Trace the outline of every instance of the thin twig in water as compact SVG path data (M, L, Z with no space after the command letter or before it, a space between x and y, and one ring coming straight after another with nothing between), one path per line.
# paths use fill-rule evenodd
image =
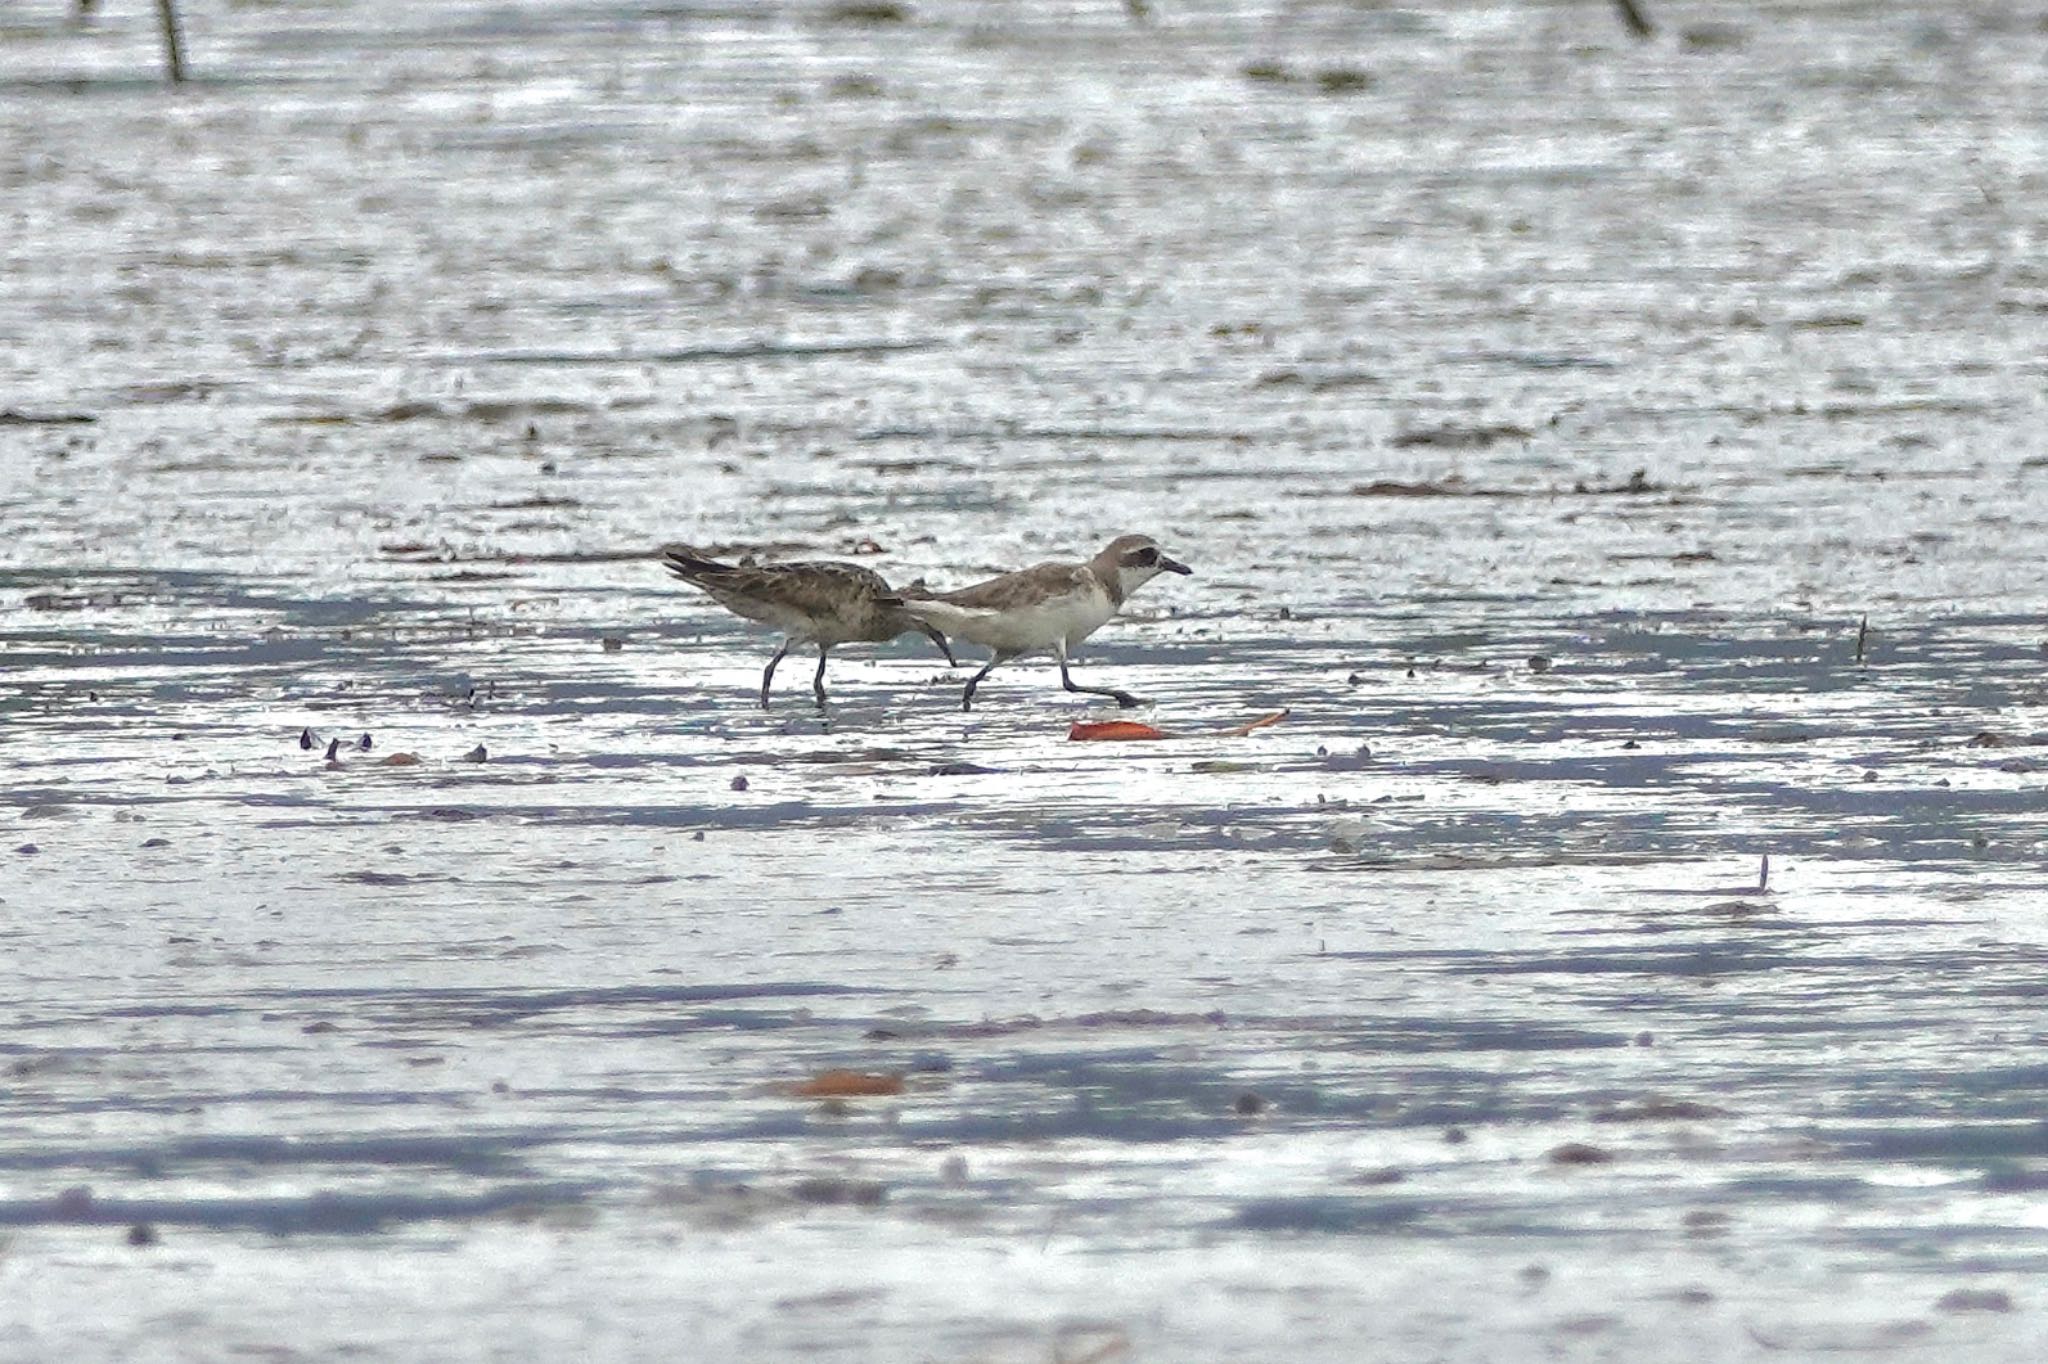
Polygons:
M1646 40L1654 35L1654 28L1635 0L1615 0L1624 21L1637 38Z
M1760 893L1768 891L1768 887L1770 872L1770 865L1768 853L1762 855L1757 889Z
M1868 630L1868 618L1866 613L1860 620L1855 652L1855 662L1861 666L1865 661Z
M173 84L183 83L185 75L180 28L174 0L157 0L164 40L168 77Z

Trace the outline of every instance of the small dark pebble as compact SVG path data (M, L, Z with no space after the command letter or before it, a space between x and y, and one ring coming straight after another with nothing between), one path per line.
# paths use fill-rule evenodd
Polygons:
M618 652L623 650L625 641L618 637L604 637L601 641L601 646L604 652Z
M40 853L40 848L35 843L25 843L18 846L15 851L19 854L24 855L32 855Z
M300 1029L302 1033L311 1035L333 1033L339 1030L338 1025L331 1021L321 1020L304 1026Z
M153 1226L147 1223L136 1223L129 1227L126 1234L126 1243L132 1247L146 1247L158 1244L160 1238Z
M1446 1144L1457 1145L1465 1144L1469 1139L1469 1135L1461 1128L1451 1127L1445 1129L1441 1135Z
M1960 1288L1944 1294L1936 1303L1937 1309L1952 1312L2010 1312L2015 1308L2010 1293L1995 1289L1988 1290Z
M705 833L700 830L693 833L692 837L692 841L697 842L701 842L705 841Z
M364 732L357 742L356 746L359 750L367 752L371 750L373 745L371 735Z
M188 736L183 733L175 733L170 736L172 741L182 741L186 740Z
M1622 749L1631 751L1639 750L1641 746L1638 741L1631 739L1622 744Z
M464 760L469 762L480 763L488 761L488 751L484 745L480 744L464 755Z
M1633 1039L1634 1045L1638 1047L1648 1047L1654 1045L1654 1035L1648 1031L1640 1031Z
M791 1188L792 1195L800 1202L822 1205L839 1205L878 1206L886 1199L886 1187L879 1182L850 1180L833 1177L802 1179Z
M1267 1105L1265 1100L1255 1092L1246 1091L1237 1096L1233 1104L1234 1111L1241 1116L1253 1116L1262 1112Z
M988 774L996 773L1002 769L991 768L964 761L951 761L934 765L929 772L931 776L958 776Z
M1293 614L1290 607L1284 605L1279 608L1278 615L1278 619L1282 621L1288 621L1293 619Z
M734 791L743 792L749 789L748 779L744 775L734 776L730 784L730 789Z
M170 839L163 837L153 837L146 840L140 845L144 848L160 848L170 846Z
M1519 1271L1517 1276L1524 1284L1534 1287L1547 1283L1552 1277L1551 1271L1542 1265L1531 1264L1525 1266Z
M1879 778L1879 774L1874 770L1865 770L1862 774L1861 780L1866 783L1871 782L1876 782Z
M1588 1143L1567 1142L1552 1149L1546 1154L1551 1163L1561 1165L1591 1165L1612 1163L1615 1158L1611 1152Z
M1367 1186L1383 1186L1403 1182L1406 1177L1404 1172L1397 1167L1387 1166L1361 1172L1351 1178L1348 1182L1354 1185Z
M1315 75L1316 87L1324 94L1342 94L1365 90L1371 86L1372 78L1368 73L1351 68L1336 67L1323 70Z
M299 747L303 750L311 750L317 742L309 728L304 728L299 738Z
M94 1199L91 1189L86 1186L70 1186L61 1191L55 1200L54 1211L58 1217L70 1219L85 1219L94 1213Z
M1552 666L1552 661L1549 657L1541 655L1534 655L1527 660L1528 669L1535 673L1543 673L1549 671Z

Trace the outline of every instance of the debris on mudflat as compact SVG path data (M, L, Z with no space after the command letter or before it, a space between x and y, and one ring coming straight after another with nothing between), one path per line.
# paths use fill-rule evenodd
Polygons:
M1666 485L1654 483L1649 479L1646 469L1636 469L1624 482L1616 484L1589 484L1581 480L1573 485L1572 492L1585 495L1619 495L1626 496L1645 495L1667 491Z
M1504 440L1529 440L1533 433L1528 429L1514 424L1499 423L1478 425L1449 424L1412 430L1395 435L1388 443L1395 448L1419 448L1474 449L1483 448Z
M316 740L309 728L304 728L299 738L299 747L303 750L309 751L316 746Z
M787 1093L798 1098L831 1098L892 1096L904 1093L905 1083L901 1074L860 1072L842 1069L822 1071L809 1080L791 1086Z
M1593 1121L1605 1123L1702 1119L1727 1116L1730 1111L1713 1105L1687 1100L1666 1100L1653 1098L1631 1103L1619 1103L1593 1113Z

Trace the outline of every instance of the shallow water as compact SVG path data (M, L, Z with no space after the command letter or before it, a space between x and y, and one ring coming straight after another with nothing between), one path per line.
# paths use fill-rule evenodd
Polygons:
M431 5L362 1L191 12L191 87L159 90L148 6L115 7L81 32L51 3L0 34L0 992L0 1358L1158 1359L2038 1358L2042 1325L2048 716L2046 24L2027 9L1778 4L1653 9L1665 31L1638 46L1603 5L1164 4L1141 26L1119 4ZM657 545L855 556L897 581L957 582L1150 531L1198 572L1150 585L1082 657L1077 679L1142 692L1164 742L1070 743L1094 708L1036 662L997 671L972 716L922 640L835 654L823 717L792 658L773 712L752 704L770 642L663 577ZM820 1101L791 1089L832 1068L901 1076L901 1094Z

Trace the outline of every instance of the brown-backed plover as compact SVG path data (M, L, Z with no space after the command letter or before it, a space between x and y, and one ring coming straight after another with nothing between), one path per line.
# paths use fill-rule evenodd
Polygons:
M1161 572L1191 574L1191 569L1167 556L1150 537L1128 534L1115 539L1089 562L1047 562L951 592L909 597L903 608L910 614L953 635L992 649L995 656L966 684L961 709L970 711L976 686L996 667L1017 656L1041 650L1050 650L1059 664L1063 687L1068 691L1113 697L1124 708L1139 704L1136 698L1120 690L1079 686L1069 677L1068 659L1086 638L1114 617L1129 594Z
M933 626L906 613L903 600L878 573L857 565L828 561L805 561L763 564L727 564L679 547L666 550L664 564L674 576L702 590L733 614L783 630L785 637L764 671L759 701L768 709L772 679L779 661L796 645L816 645L820 654L812 690L821 709L827 700L823 674L830 648L848 642L885 642L912 631L923 633L957 666L945 637Z

